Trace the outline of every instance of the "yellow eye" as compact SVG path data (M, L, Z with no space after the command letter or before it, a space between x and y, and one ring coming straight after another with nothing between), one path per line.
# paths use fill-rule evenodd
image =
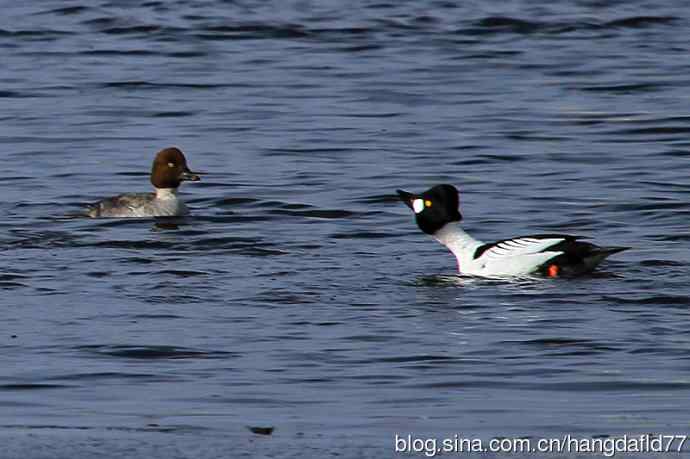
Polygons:
M425 200L424 203L425 207L431 207L432 205L432 201L428 200Z
M175 164L171 162L169 162L168 165L168 167L172 168L175 167Z

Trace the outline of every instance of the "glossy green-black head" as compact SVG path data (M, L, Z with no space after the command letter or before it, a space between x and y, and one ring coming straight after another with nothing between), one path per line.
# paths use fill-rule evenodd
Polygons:
M463 220L459 210L459 196L458 191L453 185L441 184L433 187L420 194L415 194L400 190L396 190L401 199L408 207L414 211L417 224L422 231L428 234L434 234L440 229L448 223Z

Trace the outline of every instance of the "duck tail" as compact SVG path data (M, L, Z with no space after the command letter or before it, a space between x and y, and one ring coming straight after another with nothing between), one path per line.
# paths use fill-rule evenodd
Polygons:
M610 256L623 251L630 249L631 247L615 246L613 247L598 247L587 254L584 258L584 264L588 266L589 269L593 269L604 260Z

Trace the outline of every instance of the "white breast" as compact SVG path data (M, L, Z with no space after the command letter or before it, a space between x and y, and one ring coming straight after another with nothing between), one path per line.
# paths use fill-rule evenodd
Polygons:
M559 238L540 239L525 237L503 241L483 252L479 258L474 258L477 249L482 246L482 242L471 237L455 222L446 225L433 236L444 245L457 257L459 273L489 277L494 276L515 276L531 274L544 263L561 253L556 251L543 251L565 239Z
M178 198L164 200L154 199L144 205L132 209L132 217L154 217L177 216L187 215L189 212L187 206Z

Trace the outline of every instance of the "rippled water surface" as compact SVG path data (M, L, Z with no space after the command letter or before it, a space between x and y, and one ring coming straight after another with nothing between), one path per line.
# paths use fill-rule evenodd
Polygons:
M690 231L690 106L689 11L684 1L319 1L127 1L45 2L0 2L0 145L3 165L0 186L0 311L0 431L5 457L331 457L394 457L394 435L493 437L613 436L646 433L688 434L690 423L690 292L688 286ZM568 232L634 248L605 263L597 274L574 280L482 280L455 276L454 258L417 229L409 212L395 197L395 188L421 190L442 181L459 185L466 230L484 240L541 232ZM184 149L192 168L207 172L202 181L182 188L194 215L170 221L65 219L99 198L127 191L147 191L151 159L157 150L171 144ZM254 434L246 427L275 427L272 436Z

